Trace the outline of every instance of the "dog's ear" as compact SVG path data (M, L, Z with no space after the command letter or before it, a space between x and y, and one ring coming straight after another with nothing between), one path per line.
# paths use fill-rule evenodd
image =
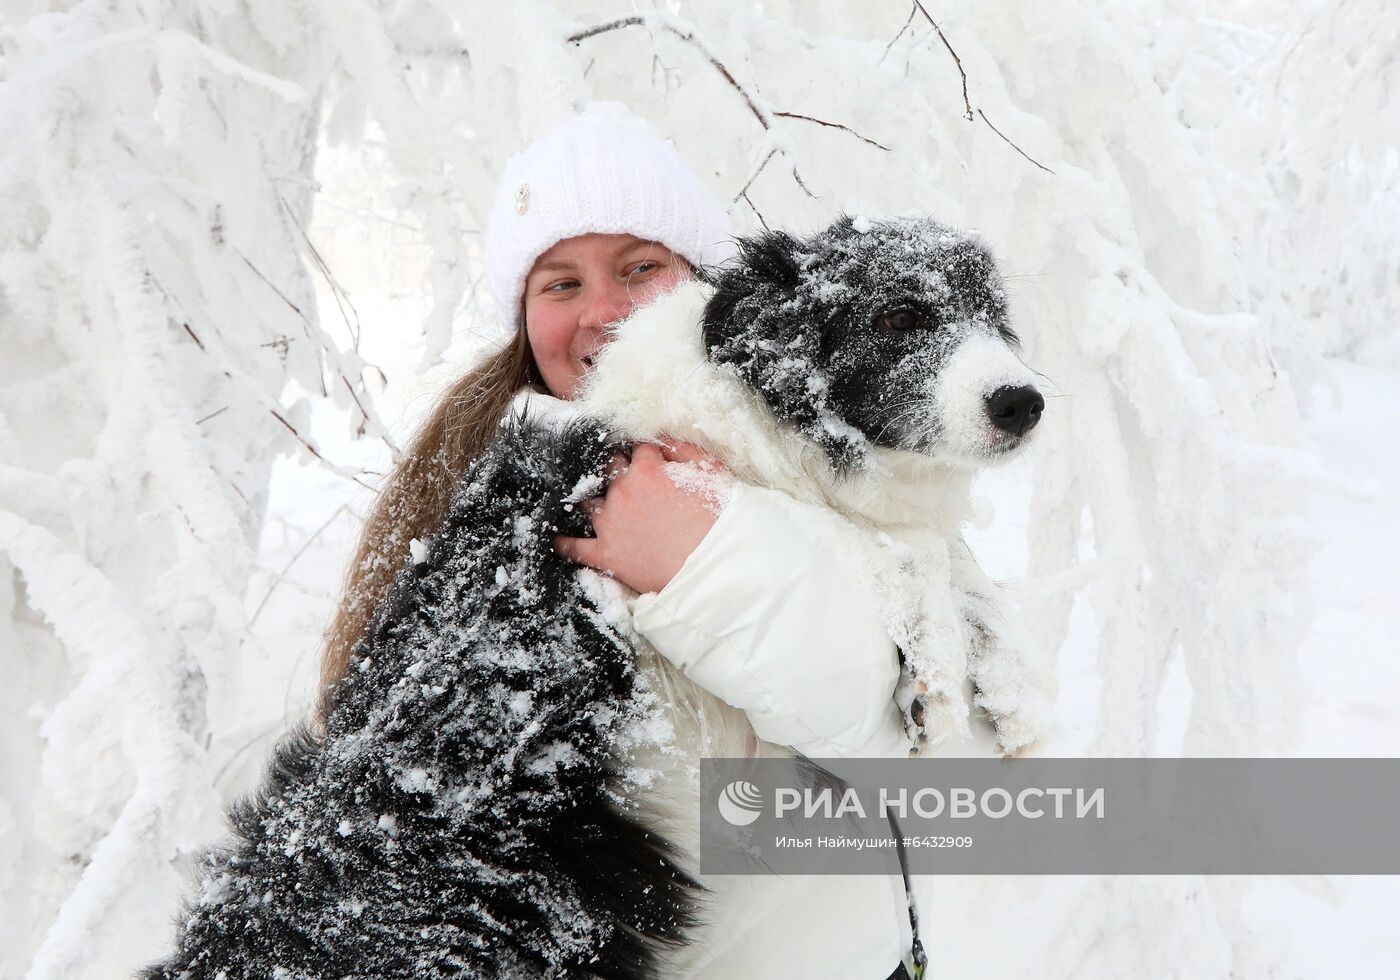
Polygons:
M731 345L739 335L746 332L751 321L761 315L765 306L780 295L791 295L800 283L797 261L798 242L786 232L770 232L762 235L738 240L739 260L725 268L710 271L714 293L706 308L703 323L703 337L707 351Z
M710 361L734 367L741 379L758 393L781 420L793 426L823 450L837 472L847 470L863 459L867 446L850 425L832 424L835 416L826 402L827 385L822 347L822 324L813 317L808 298L799 294L803 288L803 263L812 252L813 243L805 243L784 232L770 232L740 241L740 258L736 264L720 272L702 320L702 336Z

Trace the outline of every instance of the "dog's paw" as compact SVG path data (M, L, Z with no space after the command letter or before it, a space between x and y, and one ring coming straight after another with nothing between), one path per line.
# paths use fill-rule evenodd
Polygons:
M905 732L917 751L941 741L953 733L968 734L967 710L962 701L924 678L914 676L905 668L895 690L895 700L902 713Z
M558 532L575 536L591 536L591 527L583 502L603 495L607 487L609 466L615 454L626 449L615 441L607 428L596 419L581 415L535 418L523 413L504 426L478 466L478 495L495 502L490 505L516 516L524 514L536 519L541 534Z
M977 697L977 706L986 716L993 726L998 746L1007 759L1025 754L1026 750L1046 737L1053 725L1053 702L1040 691L1023 691L1015 706L1001 710L988 704L988 699L979 691Z

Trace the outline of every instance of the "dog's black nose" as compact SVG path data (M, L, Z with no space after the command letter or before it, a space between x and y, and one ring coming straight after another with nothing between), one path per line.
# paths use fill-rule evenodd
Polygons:
M996 427L1012 435L1021 436L1035 427L1039 421L1044 407L1044 399L1035 388L1027 386L1006 386L998 389L986 398L985 403L987 415Z

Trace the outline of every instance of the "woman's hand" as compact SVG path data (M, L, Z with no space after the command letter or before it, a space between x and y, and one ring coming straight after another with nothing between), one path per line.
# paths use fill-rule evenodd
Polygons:
M638 593L658 592L667 585L716 522L730 479L722 464L691 443L675 442L668 444L637 444L629 460L622 453L614 457L606 496L585 502L596 538L556 536L553 544L560 555L608 573Z

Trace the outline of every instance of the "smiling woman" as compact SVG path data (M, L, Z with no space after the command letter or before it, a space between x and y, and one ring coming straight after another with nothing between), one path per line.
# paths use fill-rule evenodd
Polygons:
M607 327L626 316L636 305L644 304L692 275L691 265L664 245L627 234L586 234L559 242L541 255L528 275L524 295L524 310L529 343L536 367L550 391L565 399L573 397L596 352L606 343Z
M268 963L329 963L348 976L710 976L833 975L884 980L919 958L904 886L898 875L809 880L704 878L698 871L699 758L724 755L906 756L912 747L895 696L899 655L863 579L834 541L855 529L838 518L820 519L786 492L738 483L700 448L662 435L613 455L599 496L584 502L585 523L533 511L519 482L484 483L481 473L539 469L519 433L577 413L575 401L605 376L590 373L614 323L733 252L725 215L671 145L620 107L594 107L568 120L507 164L483 244L502 345L446 391L378 499L347 577L345 600L326 639L320 730L289 747L263 798L273 808L296 787L305 797L294 836L283 841L256 812L244 818L244 852L263 842L274 863L310 847L328 862L292 870L298 898L191 909L176 958L153 976L180 975L181 963L255 965L228 974L262 975ZM528 739L615 673L585 638L604 621L626 636L627 668L660 671L644 693L662 714L618 738L592 728L551 745L545 770ZM643 852L677 832L671 884L630 876L595 832L582 797L615 792L606 771L576 768L594 756L652 776L632 790ZM501 864L496 833L474 836L492 806L463 806L462 785L506 786L512 804L542 804L562 853L523 849ZM481 578L435 568L431 556L489 546L503 527L508 544L531 539L518 580L572 583L550 610L500 611L514 572L494 559L468 562ZM407 640L413 652L482 647L429 684L376 644L404 622L429 624ZM545 455L598 481L610 451L594 432ZM457 699L449 719L393 706L403 691ZM492 672L503 664L551 695L505 700ZM539 773L558 769L588 786L557 800L537 785ZM530 538L566 526L572 535L551 538L557 555L605 572L611 583L575 571ZM548 880L572 895L600 897L576 917L538 882ZM368 767L351 779L302 777L345 758ZM279 925L246 942L225 940L250 915ZM479 501L490 520L452 524L454 501ZM237 886L251 895L273 894L240 857ZM377 849L372 875L358 863L359 827ZM606 704L589 702L580 719L621 718ZM364 819L317 822L338 807ZM376 779L392 789L384 799L364 795ZM396 753L408 741L418 748L407 768ZM467 968L424 973L428 959ZM438 822L412 830L425 804ZM636 914L662 898L668 915ZM701 323L691 317L681 326L698 340Z

